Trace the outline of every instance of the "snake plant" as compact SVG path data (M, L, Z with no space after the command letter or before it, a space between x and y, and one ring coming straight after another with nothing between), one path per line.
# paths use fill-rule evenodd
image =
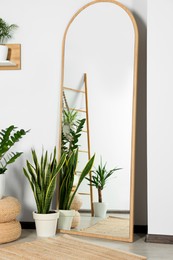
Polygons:
M7 169L7 166L15 161L22 153L23 152L9 152L9 150L13 147L15 143L19 141L28 131L30 130L26 131L22 129L18 130L16 129L18 128L13 125L12 125L7 128L0 131L0 174L4 174Z
M69 210L72 202L77 191L80 185L84 179L91 170L94 161L95 155L87 162L84 168L81 173L77 186L76 186L74 191L72 192L73 185L75 173L78 161L78 149L76 149L72 151L71 154L67 156L63 167L62 168L60 175L60 193L59 208L65 210Z
M55 190L56 186L56 178L64 164L66 157L66 153L62 154L61 158L60 158L59 162L57 162L56 157L56 148L54 148L54 152L50 154L50 158L48 155L48 151L42 153L40 160L39 160L35 150L33 149L31 150L32 154L33 164L31 164L27 159L26 164L27 168L23 168L24 175L26 176L29 182L32 189L37 207L37 213L44 214L45 214L49 213L51 204Z

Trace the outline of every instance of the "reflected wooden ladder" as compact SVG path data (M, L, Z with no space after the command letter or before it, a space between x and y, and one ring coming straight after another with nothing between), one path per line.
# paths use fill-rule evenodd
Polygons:
M64 85L63 90L63 99L65 104L65 108L68 110L73 110L78 112L85 113L86 115L86 130L82 130L82 132L86 133L87 137L87 150L79 150L80 153L87 153L88 155L88 161L91 157L90 150L90 138L89 125L89 121L88 104L88 92L87 87L88 89L87 75L88 74L84 73L84 90L80 90L72 88L66 87ZM76 92L80 94L84 94L85 98L85 110L72 108L68 107L68 102L67 102L64 90ZM90 186L90 193L83 192L79 192L80 195L90 195L90 199L91 209L92 217L93 215L93 195L92 186ZM82 173L79 171L77 171L77 173ZM91 171L90 173L90 180L91 178Z

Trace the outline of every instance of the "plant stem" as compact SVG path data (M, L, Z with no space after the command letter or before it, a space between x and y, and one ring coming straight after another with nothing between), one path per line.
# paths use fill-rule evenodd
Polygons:
M102 192L100 188L98 188L98 202L101 203L102 201Z

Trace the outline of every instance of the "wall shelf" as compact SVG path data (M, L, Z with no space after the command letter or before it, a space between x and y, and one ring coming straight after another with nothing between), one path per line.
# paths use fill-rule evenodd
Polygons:
M9 47L7 61L0 61L0 70L17 70L21 69L21 45L19 44L4 44Z

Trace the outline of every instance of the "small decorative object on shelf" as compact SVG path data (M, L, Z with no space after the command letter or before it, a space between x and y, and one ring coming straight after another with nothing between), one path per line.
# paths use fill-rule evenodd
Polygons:
M10 39L11 39L13 35L15 29L19 28L18 27L16 24L9 24L1 18L0 19L0 68L1 70L6 69L10 70L11 69L20 69L20 45L18 44L6 44L9 38Z
M15 24L8 25L1 17L0 19L0 61L5 61L7 60L8 52L8 46L4 45L8 40L8 39L12 38L12 35L14 31L18 26Z

